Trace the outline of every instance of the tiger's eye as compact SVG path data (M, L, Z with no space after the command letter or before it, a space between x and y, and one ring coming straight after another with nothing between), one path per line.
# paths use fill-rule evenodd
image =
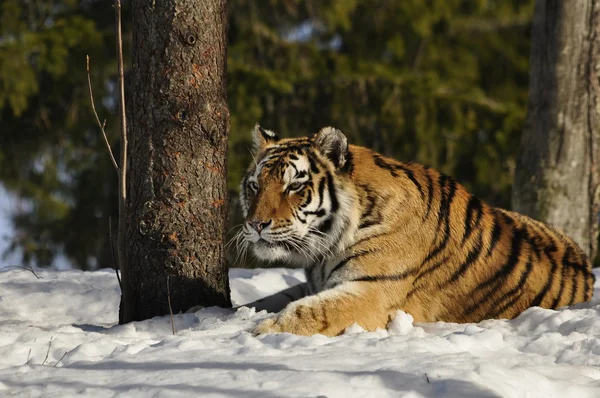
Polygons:
M303 183L299 182L294 182L288 186L288 190L291 191L296 191L302 188L303 187Z
M252 181L250 181L247 186L248 186L249 189L255 192L258 191L258 184L256 182Z

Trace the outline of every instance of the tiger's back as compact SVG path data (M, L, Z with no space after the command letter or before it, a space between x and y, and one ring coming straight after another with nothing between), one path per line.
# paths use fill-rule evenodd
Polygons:
M390 264L397 255L412 256L411 266L403 269L412 271L414 278L403 302L391 302L391 311L401 307L419 321L475 322L489 318L513 318L527 308L534 306L554 308L590 300L593 292L594 277L588 257L571 239L542 223L520 214L492 207L466 191L463 186L444 174L418 164L404 164L384 157L368 149L350 145L354 165L349 177L363 199L358 203L361 213L356 252L374 247L390 246ZM395 267L385 267L370 272L375 279L379 275L392 275ZM374 200L375 193L386 200Z
M259 180L261 175L270 176L259 184L269 184L270 200L258 189L254 198L243 195L247 220L251 223L257 214L268 221L275 238L278 230L286 231L299 242L317 241L311 234L312 229L321 234L315 250L320 256L305 263L309 296L289 303L275 321L258 327L258 331L288 331L301 334L337 334L355 321L368 330L384 326L397 310L407 311L418 321L476 322L488 318L512 318L531 306L554 308L590 300L593 292L594 277L589 259L572 240L555 230L526 216L489 206L472 195L450 177L422 165L400 163L363 147L348 145L340 131L329 128L310 138L275 140L263 146L261 156L271 165L254 173ZM309 175L301 190L289 194L284 186L297 183L285 182L285 174ZM269 249L287 244L290 252L295 251L291 242L274 238ZM284 199L273 200L280 178ZM302 223L313 223L302 236Z

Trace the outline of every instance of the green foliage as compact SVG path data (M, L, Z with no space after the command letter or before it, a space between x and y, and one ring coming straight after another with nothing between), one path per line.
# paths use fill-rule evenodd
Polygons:
M238 159L245 156L237 151L249 145L248 132L258 116L262 124L284 135L309 134L328 124L341 128L351 140L402 160L422 162L451 174L481 196L498 205L508 206L514 159L525 114L527 95L530 20L533 10L533 1L509 1L505 2L452 0L422 1L273 1L269 2L243 1L233 2L231 14L229 60L229 94L232 117L232 156L230 181L236 182L240 179ZM293 32L299 26L310 26L312 31L302 37Z
M107 214L114 214L116 181L90 110L86 80L85 57L88 53L92 60L92 78L100 114L108 118L107 124L110 137L116 137L111 107L105 108L102 104L115 77L115 63L112 8L106 5L72 0L4 0L0 9L0 119L3 127L0 136L0 180L7 189L20 198L23 205L13 221L17 233L11 238L11 248L21 248L26 261L48 266L57 254L63 254L81 268L93 267L99 260L109 266L110 253L106 242L107 228Z
M417 1L357 0L269 0L235 0L229 1L228 98L232 116L228 184L235 196L242 173L251 160L249 131L257 121L285 136L311 134L327 124L341 128L352 141L405 161L419 161L447 172L476 193L495 204L509 207L512 169L525 113L527 94L530 22L534 1L448 0ZM115 177L90 112L85 80L85 53L91 54L95 95L101 117L107 117L110 137L116 137L117 125L109 97L114 95L115 63L112 8L104 2L6 0L2 4L0 25L0 115L4 131L0 136L0 180L15 194L26 199L27 206L15 219L18 233L13 244L24 249L26 259L47 265L57 253L63 253L78 266L109 265L106 217L116 213Z

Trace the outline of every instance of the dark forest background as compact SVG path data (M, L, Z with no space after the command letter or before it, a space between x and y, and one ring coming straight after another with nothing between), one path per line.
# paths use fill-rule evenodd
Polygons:
M241 174L250 161L250 130L256 122L285 136L310 135L327 124L341 128L353 143L364 145L400 160L422 162L453 176L475 194L497 206L510 207L510 191L527 102L532 0L505 0L348 0L344 1L296 0L229 0L228 98L231 114L231 127L228 180L232 207L230 225L239 222L236 197ZM84 269L112 266L108 236L108 217L117 215L116 177L90 108L85 65L86 54L90 54L95 101L101 118L107 118L106 128L114 150L118 151L118 123L116 117L116 61L112 2L88 0L2 0L0 6L0 183L21 202L12 218L16 234L9 236L10 250L18 249L24 264L49 265L58 254L66 257L76 267ZM124 1L125 58L129 62L131 16L128 2Z

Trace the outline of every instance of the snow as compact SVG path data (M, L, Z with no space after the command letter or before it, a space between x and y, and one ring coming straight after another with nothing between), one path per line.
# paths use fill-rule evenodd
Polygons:
M175 315L176 335L172 335L169 316L121 326L116 325L119 290L113 271L40 271L38 280L30 271L12 270L0 273L0 396L55 397L183 397L412 397L600 397L600 283L597 283L593 302L555 311L531 308L514 320L490 320L475 324L416 324L410 315L400 311L386 329L368 333L355 324L344 335L332 338L319 335L308 337L286 334L255 336L248 332L269 314L244 307L236 311L209 307L195 313ZM232 300L238 305L304 281L302 270L273 269L262 270L231 269Z

